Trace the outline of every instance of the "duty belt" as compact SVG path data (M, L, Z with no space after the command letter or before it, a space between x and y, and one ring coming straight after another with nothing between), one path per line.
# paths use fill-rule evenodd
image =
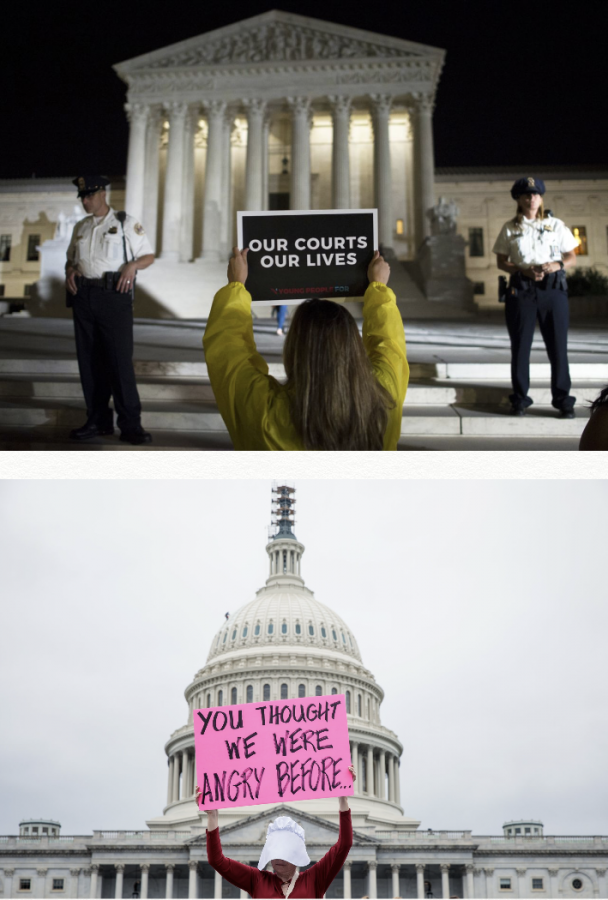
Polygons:
M104 273L104 276L100 278L92 278L84 276L77 276L78 280L85 283L86 285L96 287L100 287L107 290L107 275L115 275L120 273L110 272L112 273Z

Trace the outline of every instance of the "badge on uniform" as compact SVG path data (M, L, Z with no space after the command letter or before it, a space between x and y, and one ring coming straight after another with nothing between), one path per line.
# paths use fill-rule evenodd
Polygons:
M535 181L533 177L528 177L528 186L532 188L536 187Z
M553 232L553 226L549 224L544 224L543 229L545 231L549 232Z
M110 234L117 234L117 228L118 227L114 226L110 228L107 233Z
M134 230L136 234L140 236L146 233L143 227L140 223L136 223L134 227Z

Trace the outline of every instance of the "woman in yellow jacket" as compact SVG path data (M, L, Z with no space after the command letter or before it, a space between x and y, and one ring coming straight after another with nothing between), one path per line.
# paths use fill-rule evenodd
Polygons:
M403 324L394 293L387 285L391 269L377 250L367 272L370 283L363 302L363 341L353 317L339 303L316 299L303 302L295 312L284 346L285 385L268 375L268 365L257 351L254 340L250 293L245 289L248 251L235 248L228 267L228 284L215 295L203 340L209 377L220 412L236 450L395 450L400 436L402 409L409 376Z

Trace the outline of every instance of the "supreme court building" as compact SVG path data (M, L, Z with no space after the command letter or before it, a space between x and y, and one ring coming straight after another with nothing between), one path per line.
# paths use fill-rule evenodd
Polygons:
M145 222L161 258L180 260L225 258L235 240L235 210L378 207L380 244L412 252L428 232L429 221L424 212L434 205L432 111L445 51L415 43L278 11L272 11L116 65L115 70L128 86L126 111L130 121L126 205L130 213Z
M441 195L457 203L462 273L478 308L498 308L496 259L490 250L503 223L515 213L508 188L517 176L533 174L546 180L548 205L580 238L580 265L608 273L608 169L599 167L556 167L524 171L508 167L435 169L432 118L445 52L430 46L275 10L117 64L114 68L127 87L125 110L131 125L126 173L104 173L112 178L110 203L141 220L158 258L153 267L138 274L136 312L145 316L200 318L208 314L214 293L225 283L226 261L235 243L237 210L378 208L380 247L392 258L391 283L405 317L427 317L433 307L420 274L420 253L431 232L429 213ZM32 314L63 315L63 268L72 225L83 213L70 180L78 173L66 173L65 178L0 180L0 313L3 297L24 298ZM473 142L475 134L464 134L454 140Z

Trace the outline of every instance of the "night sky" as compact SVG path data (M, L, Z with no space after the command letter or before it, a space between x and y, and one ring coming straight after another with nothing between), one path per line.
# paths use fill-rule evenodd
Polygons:
M565 165L602 164L606 162L608 2L567 3L562 0L517 3L471 0L392 0L364 5L326 0L210 4L183 0L160 4L108 1L100 4L37 0L32 4L10 4L3 15L1 51L3 139L0 143L0 178L71 176L82 171L121 175L126 171L128 128L123 108L126 87L111 68L113 64L275 8L444 48L448 54L438 90L435 125L436 166Z

